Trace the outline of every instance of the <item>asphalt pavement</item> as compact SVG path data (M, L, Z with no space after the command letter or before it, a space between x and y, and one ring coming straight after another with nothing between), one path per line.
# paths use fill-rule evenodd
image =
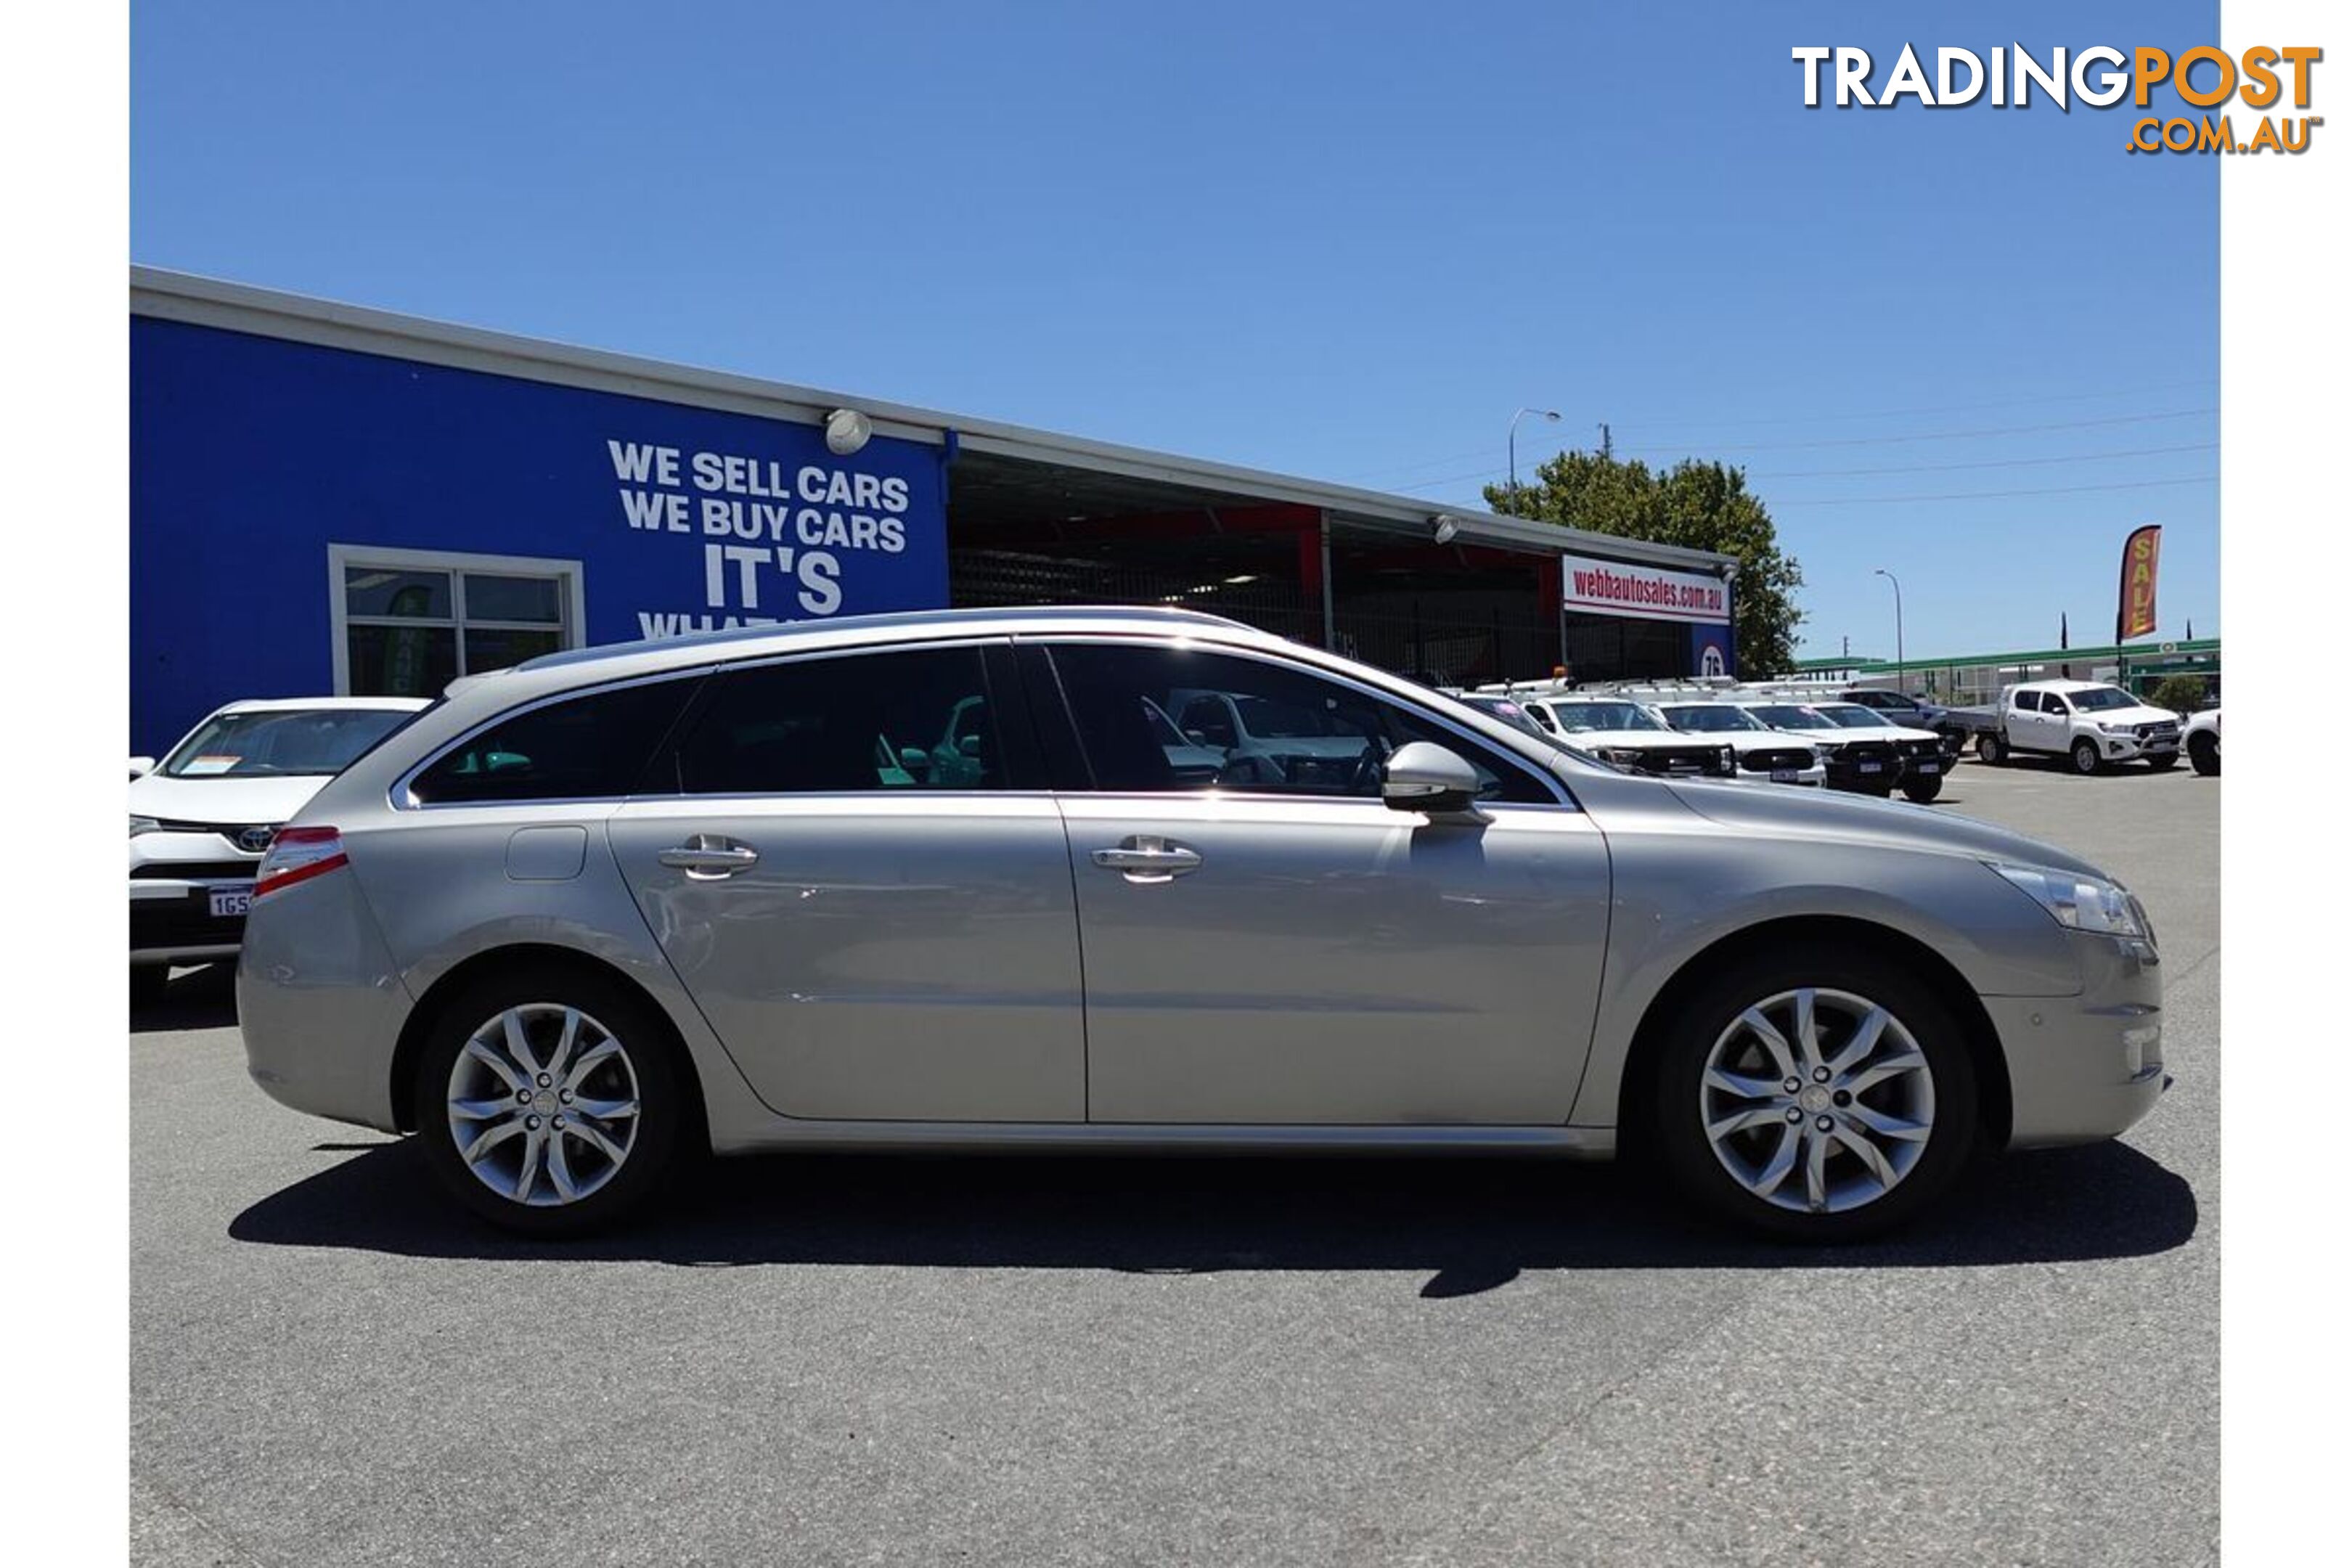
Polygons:
M1538 1162L797 1157L726 1163L652 1225L586 1244L520 1245L438 1200L407 1145L279 1109L247 1081L225 974L188 972L131 1034L131 1555L142 1563L2206 1563L2218 1556L2218 788L2184 769L2093 778L1969 763L1938 805L2015 826L2082 853L2129 882L2157 923L2167 973L2166 1062L2179 1082L2151 1118L2117 1143L1991 1161L1925 1224L1885 1244L1831 1252L1755 1246L1701 1226L1613 1169Z

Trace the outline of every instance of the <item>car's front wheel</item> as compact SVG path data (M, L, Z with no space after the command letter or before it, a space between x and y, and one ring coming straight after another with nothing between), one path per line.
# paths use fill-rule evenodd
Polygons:
M1972 1067L1958 1023L1941 1002L1891 963L1788 955L1749 960L1706 984L1681 1012L1658 1062L1654 1127L1665 1168L1690 1195L1733 1222L1787 1240L1833 1242L1859 1239L1901 1223L1937 1197L1964 1168L1977 1138L1977 1095Z
M2101 757L2097 743L2087 738L2075 740L2069 751L2074 772L2083 775L2095 774L2101 768Z
M1939 797L1943 785L1941 774L1931 777L1925 777L1906 782L1901 787L1906 798L1916 804L1927 805Z
M642 1204L656 1188L673 1155L684 1110L671 1032L655 1010L620 984L583 972L536 967L471 984L442 1011L421 1057L415 1091L415 1122L436 1175L459 1202L491 1222L523 1233L550 1237L579 1234L612 1224Z
M2190 737L2188 749L2191 764L2196 773L2201 776L2217 776L2221 772L2218 740L2201 731Z

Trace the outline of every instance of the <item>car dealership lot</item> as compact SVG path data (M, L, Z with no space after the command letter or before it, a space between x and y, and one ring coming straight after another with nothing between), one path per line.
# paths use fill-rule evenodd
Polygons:
M248 1084L220 976L187 974L132 1035L132 1525L149 1562L1320 1561L2208 1561L2216 1533L2218 782L2180 771L2077 779L2053 767L1964 764L1934 810L1975 814L2075 849L2122 877L2149 907L2167 959L2167 1061L2180 1085L2120 1143L2003 1160L1895 1241L1842 1252L1791 1251L1724 1237L1616 1171L1544 1163L793 1158L744 1163L650 1226L586 1243L531 1247L481 1227L435 1198L404 1145L278 1109Z

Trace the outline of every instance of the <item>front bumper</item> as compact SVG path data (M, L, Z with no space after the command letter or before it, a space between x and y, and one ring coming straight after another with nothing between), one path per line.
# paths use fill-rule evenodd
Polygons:
M135 965L207 962L236 955L247 921L241 907L249 897L261 856L237 854L215 836L166 833L133 839L128 882L130 961Z
M2102 760L2108 762L2125 762L2179 755L2182 749L2180 734L2177 731L2145 737L2130 734L2098 734L2096 738L2101 749Z
M2086 980L2084 991L2074 997L1980 997L2000 1040L2009 1072L2012 1107L2010 1147L2036 1148L2092 1142L2117 1136L2147 1115L2170 1083L2163 1058L2161 990L2157 952L2146 942L2075 933L2066 939L2076 947Z

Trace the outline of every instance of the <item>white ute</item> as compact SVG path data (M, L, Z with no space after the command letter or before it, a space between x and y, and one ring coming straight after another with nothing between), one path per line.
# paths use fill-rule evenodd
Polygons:
M2179 714L2147 705L2120 687L2096 682L2061 679L2021 683L2003 689L1994 726L1978 738L1979 760L1999 764L2014 753L2066 757L2074 772L2088 775L2126 762L2145 762L2157 771L2172 767L2180 757L2182 739Z

